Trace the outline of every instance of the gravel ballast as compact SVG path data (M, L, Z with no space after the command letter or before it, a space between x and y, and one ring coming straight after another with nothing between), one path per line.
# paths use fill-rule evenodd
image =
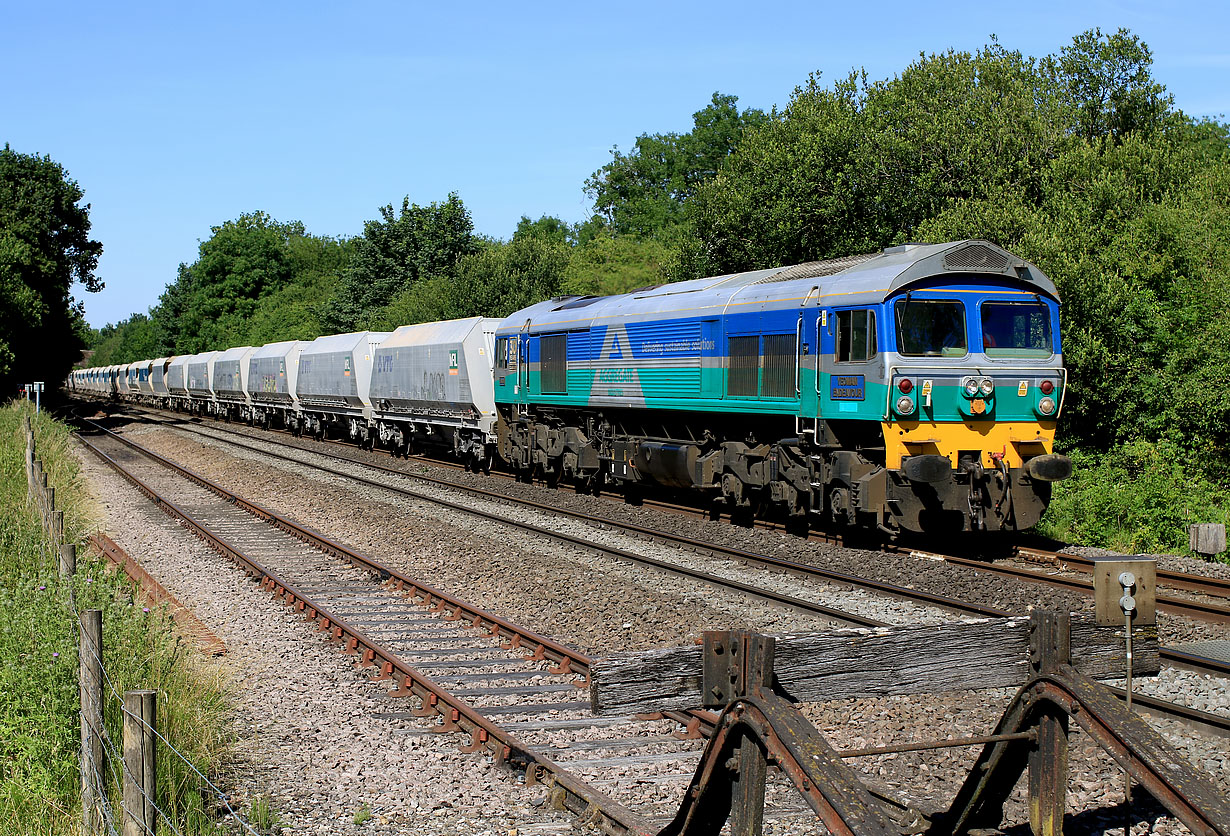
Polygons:
M706 629L741 627L776 633L825 629L829 624L599 557L538 538L530 540L409 499L247 453L162 430L142 430L137 440L254 500L308 524L408 573L596 656L605 652L686 643ZM428 822L441 828L414 832L533 832L561 826L564 820L535 806L534 794L510 783L506 773L484 765L461 780L479 783L484 819L461 815L469 790L443 791L444 803L379 794L362 801L362 789L372 774L403 771L407 762L342 757L343 743L335 741L336 767L328 755L297 762L299 769L324 772L323 783L307 784L280 767L256 766L264 749L244 741L244 766L277 800L279 791L314 827L293 832L321 832L366 802L375 815L362 829ZM937 735L981 733L994 723L1010 694L979 693L930 698L863 700L806 707L805 711L844 749ZM461 755L402 720L394 729L368 730L385 699L380 688L351 673L329 649L318 646L312 652L297 651L321 667L277 706L289 713L306 692L327 684L344 692L368 689L369 704L326 710L327 722L292 722L283 739L300 742L347 729L341 740L378 739L397 733L418 746L392 746L403 757L423 755L442 777ZM977 583L964 576L946 588L942 581L952 568L891 556L898 570L857 550L801 543L786 536L669 517L676 530L696 526L713 539L752 550L814 560L841 571L874 572L905 586L926 573L927 588L959 598ZM122 484L99 489L107 505L125 505L113 518L122 523L144 502L150 522L160 520L199 552L210 569L192 569L178 546L146 544L163 553L149 564L139 541L156 534L115 534L157 577L231 643L231 636L201 611L241 608L236 588L193 594L175 585L203 583L221 560L152 509L143 498L117 500ZM955 750L950 754L883 756L850 762L865 774L918 798L949 799L956 785L942 776L948 770L959 781L976 751ZM801 593L893 623L954 620L948 614L774 574L774 583L790 594ZM228 665L263 644L257 629L280 627L288 633L268 641L314 642L302 622L262 599L238 571L227 572L266 616L238 632ZM1122 783L1076 740L1073 756L1074 786L1090 787L1069 797L1073 814L1112 798ZM673 807L673 788L657 784L641 768L624 783L600 770L593 773L600 788L636 806ZM1192 731L1175 724L1162 730L1227 788L1230 766L1218 750L1193 738ZM1175 679L1201 710L1230 712L1230 705L1206 695L1219 689L1193 675ZM1032 586L1029 591L1000 591L995 606L1016 605L1029 596L1054 606L1084 603L1065 592L1041 594ZM663 527L662 512L603 504L597 514L638 516L641 524ZM751 570L733 563L722 571L750 583ZM119 478L93 465L90 479L97 485ZM1023 809L1019 787L1008 814L1018 822ZM289 663L289 650L265 658L266 665ZM494 793L506 806L486 802L491 784L509 785ZM594 502L562 492L549 495L563 502ZM505 484L506 489L533 491L540 502L545 492L531 486ZM1158 689L1166 699L1179 699L1170 680ZM237 678L239 696L251 692L244 675ZM335 812L313 815L305 810L319 804ZM693 557L694 564L713 569L713 562ZM387 759L390 746L371 743ZM1142 691L1159 680L1137 680ZM550 732L535 739L551 746ZM254 738L268 745L269 733ZM1174 826L1163 820L1158 833ZM285 789L273 790L274 777Z

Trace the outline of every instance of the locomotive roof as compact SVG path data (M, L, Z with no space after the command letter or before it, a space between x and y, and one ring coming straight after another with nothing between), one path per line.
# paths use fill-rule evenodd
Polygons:
M863 304L879 302L912 284L943 275L981 275L1010 280L1031 291L1058 298L1054 284L1037 267L987 241L975 239L934 245L910 244L885 249L881 253L865 254L666 284L609 297L577 296L547 300L517 312L504 319L501 332L517 331L529 319L534 326L564 325L616 316L674 311L724 310L733 305L788 300L804 301L819 288L819 297L843 304Z

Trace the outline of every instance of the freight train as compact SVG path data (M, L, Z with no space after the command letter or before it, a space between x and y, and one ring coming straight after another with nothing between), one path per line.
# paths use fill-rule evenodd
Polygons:
M494 459L526 480L565 481L594 492L616 485L634 492L649 484L702 493L742 514L781 513L801 524L852 525L886 532L1019 531L1035 525L1049 501L1052 484L1071 475L1071 462L1052 448L1065 388L1056 286L1035 266L984 240L931 245L909 244L876 253L655 286L616 296L567 296L540 302L502 319L476 318L405 326L389 333L364 332L73 371L71 389L324 437L336 436L399 453L444 447L475 469L490 469Z

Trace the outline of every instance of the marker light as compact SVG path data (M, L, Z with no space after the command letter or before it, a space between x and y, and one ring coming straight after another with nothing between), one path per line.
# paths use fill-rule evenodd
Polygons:
M1050 395L1054 389L1054 383L1050 380L1043 380L1039 387L1041 391L1044 395Z
M978 388L984 397L990 396L994 390L994 381L988 377L984 377L979 381Z
M962 384L964 393L967 397L973 397L978 394L979 388L978 378L968 377L964 379Z
M1054 413L1056 406L1054 399L1047 397L1043 397L1038 404L1038 411L1044 415L1050 415Z
M913 386L912 381L908 378L904 378L899 381L898 387L901 392L907 394L912 390Z
M915 408L914 400L908 396L904 395L897 399L896 404L896 411L902 415L908 415L912 414Z

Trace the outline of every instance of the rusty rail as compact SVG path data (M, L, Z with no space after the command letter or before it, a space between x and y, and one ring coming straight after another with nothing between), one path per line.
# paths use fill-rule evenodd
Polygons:
M88 536L88 542L97 553L118 568L135 583L148 602L154 605L167 605L170 616L179 631L193 640L201 651L207 655L218 656L226 653L226 644L203 623L191 610L184 606L134 559L108 536L100 532Z
M496 761L525 771L529 775L547 774L562 806L573 814L599 825L610 834L648 834L654 831L647 821L545 757L536 754L510 733L490 721L358 629L331 614L266 567L193 519L185 509L165 498L84 436L79 436L88 449L147 496L167 515L179 520L215 550L236 563L276 598L318 624L318 629L347 653L357 656L356 666L377 669L373 681L391 679L399 683L392 696L418 696L424 717L434 713L442 718L439 732L469 732L472 740L461 749L469 753L486 749ZM551 648L563 648L566 659L588 662L586 658L544 638L467 605L466 609L482 619L478 626L488 626L492 636L503 635L510 625L514 628L509 645L534 650L533 656L552 653ZM274 525L281 518L275 513L234 496L203 478L101 427L105 433L198 484L238 504L250 513ZM358 564L392 578L392 571L326 538L321 538L309 529L283 520L290 527L283 529L342 559L359 558ZM441 594L441 600L456 600ZM423 588L411 580L409 586Z
M996 565L980 561L914 550L912 554L939 558L948 563L984 573L1024 580L1035 583L1057 587L1089 595L1093 595L1093 584L1091 580L1053 575L1018 567ZM1230 609L1220 605L1169 596L1157 595L1156 600L1158 610L1218 624L1230 623Z

